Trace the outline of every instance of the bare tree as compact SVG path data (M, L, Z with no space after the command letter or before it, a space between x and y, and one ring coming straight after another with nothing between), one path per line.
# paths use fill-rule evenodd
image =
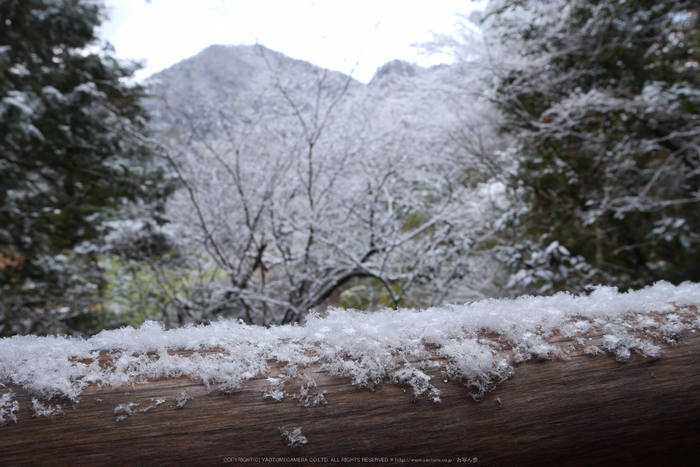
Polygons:
M267 325L297 322L353 280L370 279L382 285L392 306L436 304L444 300L452 285L464 279L483 235L489 236L484 220L493 214L487 201L492 194L486 186L468 184L450 154L456 150L450 139L426 130L427 112L435 103L417 100L402 101L399 113L409 119L388 118L386 113L397 105L377 96L377 89L364 88L350 78L323 70L315 70L310 79L299 80L276 55L262 53L270 74L251 91L232 97L223 90L216 99L196 98L188 108L179 95L178 104L161 108L170 123L167 156L184 188L173 199L168 213L189 256L211 261L214 268L221 271L204 304L173 300L170 324L205 321L221 315L239 316L247 322Z

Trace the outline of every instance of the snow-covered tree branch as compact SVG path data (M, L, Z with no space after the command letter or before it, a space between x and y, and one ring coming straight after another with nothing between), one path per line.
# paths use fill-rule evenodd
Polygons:
M374 281L391 306L436 304L450 292L452 285L464 278L480 239L489 234L484 228L493 215L490 187L465 182L463 170L453 164L459 145L420 126L427 121L420 106L378 98L376 90L362 88L350 78L323 70L307 71L304 79L290 80L296 65L287 63L268 50L250 48L246 60L264 61L267 69L255 87L237 95L222 89L206 90L217 98L165 89L159 116L168 147L167 156L183 186L170 205L169 214L187 250L205 255L226 276L212 293L213 306L189 304L198 311L178 309L172 317L175 322L210 320L219 315L238 315L248 322L268 325L299 321L310 308L318 307L353 281ZM413 117L399 121L385 118L392 109Z
M494 103L501 112L498 126L514 162L509 184L517 206L505 224L512 227L504 260L514 268L511 285L520 284L523 290L546 292L577 289L591 282L613 283L625 286L649 283L662 278L674 281L699 280L700 228L697 207L700 201L698 109L700 95L698 77L698 12L693 2L588 1L494 0L477 22L481 30L464 26L457 37L438 40L431 48L447 47L465 65L481 71L485 85L481 95Z

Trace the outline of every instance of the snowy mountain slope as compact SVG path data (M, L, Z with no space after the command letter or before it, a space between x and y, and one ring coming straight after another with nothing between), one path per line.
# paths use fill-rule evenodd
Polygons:
M308 93L315 92L310 88L321 73L327 75L324 85L326 93L334 93L343 88L349 79L355 87L360 83L338 72L330 72L304 61L294 59L259 45L247 46L212 45L199 53L151 76L148 80L159 100L165 98L170 106L176 109L190 105L207 106L235 105L249 105L249 96L271 87L277 79L282 86L292 83L296 90ZM314 98L311 93L307 98Z
M153 75L148 80L159 100L165 98L174 110L194 104L200 107L230 105L244 106L251 105L250 95L264 93L267 99L275 98L268 90L275 86L291 90L296 97L311 103L316 99L318 79L323 76L322 92L327 96L337 96L348 85L347 96L343 99L344 108L341 112L350 112L359 104L371 101L375 107L399 107L394 110L405 115L420 116L422 123L435 122L439 114L445 116L450 113L436 92L440 82L449 74L449 67L441 66L426 68L399 60L393 60L378 68L369 84L364 84L342 73L326 70L310 63L288 57L283 54L258 45L250 46L212 45L196 55ZM428 100L432 104L422 109L408 108L408 101ZM407 101L398 106L396 100ZM427 108L431 108L431 115L426 115ZM163 115L157 112L156 121ZM158 103L151 102L157 110Z

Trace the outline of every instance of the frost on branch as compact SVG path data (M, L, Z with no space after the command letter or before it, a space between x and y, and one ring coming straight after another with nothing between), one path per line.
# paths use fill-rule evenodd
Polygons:
M700 302L700 285L687 283L677 286L662 282L641 290L622 293L610 287L595 288L589 295L558 294L550 297L523 297L513 300L490 300L423 310L385 310L373 313L331 308L325 316L311 314L304 325L263 328L225 319L211 324L168 330L150 321L138 329L128 328L103 332L89 339L58 337L17 336L0 340L0 384L19 386L35 397L34 413L41 416L57 410L37 399L63 398L77 403L87 385L124 387L155 379L186 377L226 392L236 391L253 378L266 377L269 384L261 396L270 401L296 400L300 406L309 408L333 403L317 382L320 372L350 378L353 385L371 390L386 383L411 387L415 398L440 402L440 393L433 378L441 373L444 382L455 381L464 386L471 397L479 399L517 371L517 363L531 359L565 359L573 348L591 354L606 352L625 362L635 353L645 358L662 358L662 345L675 344L686 329L699 327L697 306ZM8 390L0 398L0 423L15 419L18 404ZM119 404L114 411L121 419L156 408L164 399L152 399L148 406L138 411L136 403ZM184 407L189 397L184 391L176 400L178 408Z

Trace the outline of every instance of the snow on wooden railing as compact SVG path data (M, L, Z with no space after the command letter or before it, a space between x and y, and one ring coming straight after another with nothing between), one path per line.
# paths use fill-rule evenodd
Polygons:
M700 377L699 341L700 285L660 283L642 290L623 293L601 286L585 296L524 297L514 300L491 300L424 310L386 310L372 314L332 308L324 317L312 313L304 325L263 328L230 321L170 330L150 321L139 328L105 331L89 339L26 336L0 339L0 455L17 463L41 461L49 463L72 452L90 453L91 462L117 464L147 453L156 464L198 459L204 464L234 459L265 463L262 457L314 456L329 463L338 456L383 457L391 453L396 462L427 459L495 463L518 459L535 449L542 460L569 459L574 441L583 441L582 426L607 430L641 430L624 417L684 424L684 428L661 427L661 435L673 440L675 452L690 455L700 447L682 449L683 438L700 435L700 391L689 389ZM538 438L542 414L559 411L569 425L552 419L554 438L573 429L567 448L541 450L552 441L517 448L511 443ZM30 454L30 444L45 441L52 446L44 457ZM132 447L114 457L102 455L105 445ZM652 460L644 437L637 436L644 448L634 454ZM630 397L631 406L619 407L613 401ZM621 412L620 427L608 415ZM680 405L674 397L687 400L679 416ZM648 392L650 399L639 398L639 391ZM663 385L656 384L660 375L666 375ZM612 400L607 409L599 403ZM84 433L78 442L75 433Z

